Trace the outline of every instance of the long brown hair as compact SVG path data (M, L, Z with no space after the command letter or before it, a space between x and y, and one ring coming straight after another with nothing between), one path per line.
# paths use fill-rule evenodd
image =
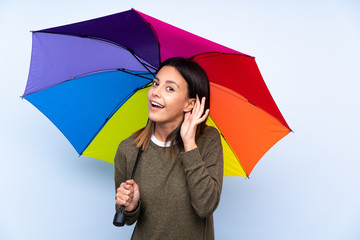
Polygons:
M176 57L174 58L170 58L164 61L160 66L157 72L164 66L170 66L174 67L178 71L188 84L188 98L196 98L197 94L200 100L204 97L206 97L205 110L210 108L210 90L209 81L206 73L199 64L188 59L180 57ZM138 149L142 146L143 151L147 150L151 137L155 128L156 123L149 119L148 120L147 125L143 128L135 132L132 137L135 137L134 143ZM166 141L171 141L170 148L171 157L174 151L174 147L177 146L182 152L184 149L184 145L180 133L182 122L174 131L170 133L167 137ZM196 133L196 139L202 134L206 126L206 120L198 125Z

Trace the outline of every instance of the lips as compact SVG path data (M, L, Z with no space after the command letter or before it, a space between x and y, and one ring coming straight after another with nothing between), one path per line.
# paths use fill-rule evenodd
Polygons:
M152 107L161 109L165 107L164 106L154 101L150 101L150 103Z

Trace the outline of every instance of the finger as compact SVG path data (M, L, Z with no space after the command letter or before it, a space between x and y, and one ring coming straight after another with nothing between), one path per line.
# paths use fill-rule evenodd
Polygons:
M129 190L132 188L132 185L128 184L125 184L124 187L124 189Z
M117 188L117 192L120 192L124 190L126 185L127 184L123 182L123 183L120 184L119 188Z
M133 184L128 184L124 185L124 189L131 191L132 191L133 187L134 182Z
M128 191L129 187L130 186L132 185L129 185L123 182L123 184L122 182L120 186L117 190L117 191L124 192L124 191Z
M123 187L127 184L124 182L122 182L119 187L120 188L125 188Z
M187 122L189 120L191 113L192 112L186 112L184 116L184 122Z
M123 191L125 192L120 192L119 195L121 198L127 200L128 196L130 198L132 198L134 193L133 191Z
M132 196L133 194L134 189L133 189L132 185L128 185L125 183L121 185L122 186L117 189L117 194L120 194L121 196L125 195L123 196Z
M127 190L119 189L119 191L117 191L115 196L117 197L115 198L125 199L126 201L127 197L128 197L132 198L134 194L135 193Z
M211 110L207 109L202 117L198 119L197 124L198 124L206 120L207 116L209 115L209 111Z
M131 203L127 201L122 199L118 199L116 202L117 205L123 206L127 206Z
M196 95L196 99L197 97L196 102L196 109L197 107L196 111L198 112L200 110L201 104L200 100L198 95Z
M198 110L198 104L199 106L198 101L198 97L196 94L195 102L193 107L191 111L191 118L192 116L193 118L194 114L195 116Z
M201 105L204 109L206 101L206 97L204 96L201 101Z
M122 205L124 202L124 200L120 197L117 195L116 198L116 204L118 205Z
M206 98L207 97L203 97L201 101L200 109L201 115L204 113Z
M132 179L129 180L127 180L126 183L132 185L136 182Z
M126 183L126 189L132 192L133 192L134 186L134 184L136 184L134 180L132 178L131 180L127 180Z
M206 98L204 96L201 100L201 103L199 98L198 97L197 105L196 118L200 118L203 115L204 111Z
M139 186L134 182L133 188L134 186L134 191L135 191L139 190Z
M132 201L133 197L134 196L129 196L118 194L116 196L116 203L120 205L125 205L126 203L130 203Z
M196 95L195 102L193 108L191 112L192 112L192 114L196 113L198 104L198 95Z
M132 197L134 193L133 188L130 190L126 190L120 191L119 195L120 193L120 195L126 197L124 196Z

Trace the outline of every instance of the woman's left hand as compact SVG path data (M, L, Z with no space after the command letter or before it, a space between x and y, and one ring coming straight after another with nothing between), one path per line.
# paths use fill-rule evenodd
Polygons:
M195 104L192 110L193 111L186 112L184 118L184 120L182 124L180 132L184 145L184 149L185 151L189 151L194 149L198 147L197 146L195 140L196 130L198 125L206 119L209 113L209 109L206 109L205 114L204 111L206 98L204 96L201 101L201 103L197 94Z

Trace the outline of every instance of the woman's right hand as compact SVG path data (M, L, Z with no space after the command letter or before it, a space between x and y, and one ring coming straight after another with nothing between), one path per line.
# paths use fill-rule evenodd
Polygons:
M140 197L139 187L138 186L135 182L135 181L131 179L132 180L128 180L125 182L121 183L119 188L117 188L116 199L116 204L120 206L125 206L125 211L129 212L133 211L137 208Z

